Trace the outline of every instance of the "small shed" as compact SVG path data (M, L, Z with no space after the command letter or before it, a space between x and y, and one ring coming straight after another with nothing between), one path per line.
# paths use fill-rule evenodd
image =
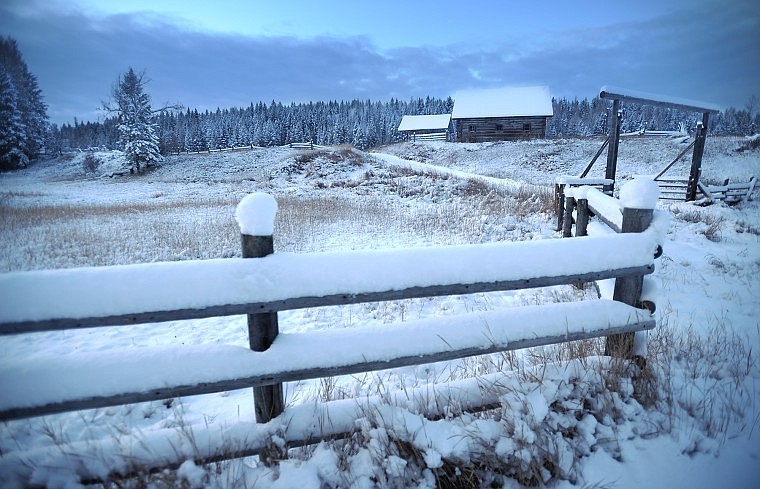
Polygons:
M407 140L448 140L449 130L451 119L451 114L438 114L434 115L404 115L397 130L402 133Z
M459 91L455 95L452 116L456 142L474 142L542 138L546 136L547 119L553 115L552 99L548 87L541 86Z

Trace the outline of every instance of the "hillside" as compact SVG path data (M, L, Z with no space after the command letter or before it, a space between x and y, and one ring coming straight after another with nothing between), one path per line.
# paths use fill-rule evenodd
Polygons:
M402 402L356 420L362 429L356 437L293 451L276 472L249 458L202 468L190 462L177 472L140 476L137 485L208 487L518 487L547 484L551 487L750 487L760 477L758 431L760 368L756 358L760 337L760 210L757 200L732 206L660 202L659 209L671 216L671 228L655 275L659 281L658 327L650 336L649 362L654 367L648 393L631 372L620 373L612 386L598 355L599 342L586 342L575 349L543 348L348 377L288 384L286 396L290 409L320 401L376 394L385 400L439 382L478 378L511 386L497 410L433 420ZM275 226L275 251L292 252L548 239L555 239L551 184L557 176L579 174L602 143L595 138L476 144L401 143L366 152L343 146L306 151L284 147L168 157L161 166L139 176L109 176L122 165L118 152L95 153L100 165L91 172L83 168L84 153L43 161L15 173L0 174L0 272L39 269L240 256L239 234L233 216L236 203L251 191L267 191L276 197L280 207ZM35 483L63 486L74 481L70 467L57 455L97 440L112 440L114 446L96 456L108 461L109 450L135 450L171 432L192 444L192 430L212 427L222 434L249 421L253 411L249 390L4 423L0 429L0 483L13 487L15 473L33 476ZM1 359L44 354L74 355L105 351L116 343L138 346L247 344L244 318L238 317L18 336L0 337ZM596 295L596 290L560 286L532 290L291 311L280 314L282 332L337 328L356 328L467 311L576 300ZM710 183L760 176L760 151L736 152L740 138L708 138L702 179ZM632 138L622 141L618 178L654 174L673 159L684 145L679 139ZM688 160L670 170L675 176L688 173ZM590 175L603 173L602 160Z

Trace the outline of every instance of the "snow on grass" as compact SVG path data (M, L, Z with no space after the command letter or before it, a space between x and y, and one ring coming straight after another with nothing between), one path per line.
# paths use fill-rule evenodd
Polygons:
M318 424L329 419L315 415L314 399L338 399L373 394L385 401L403 392L426 404L447 403L456 415L458 404L450 398L425 386L428 382L472 378L481 387L492 381L506 390L490 390L500 405L495 412L432 420L405 397L400 404L368 404L358 413L356 400L341 401L352 408L343 420L359 423L360 433L349 439L296 450L277 472L257 464L256 457L210 467L203 476L189 463L167 480L211 487L361 486L432 487L439 480L511 486L552 478L557 487L751 487L758 478L758 407L760 376L755 354L760 343L760 210L756 201L730 207L720 204L701 209L685 203L659 204L656 213L673 215L671 227L664 231L663 256L656 264L658 328L651 332L647 358L653 369L649 379L576 358L579 352L601 353L593 341L512 354L495 355L369 374L285 384L289 410L312 410L300 419ZM555 237L551 213L518 211L511 190L491 183L475 188L468 173L551 187L558 176L579 174L602 143L597 139L474 144L406 143L381 149L402 158L462 172L445 174L427 166L408 173L375 158L356 158L336 149L298 160L300 153L284 148L168 158L164 165L136 179L86 176L79 162L45 162L16 173L0 175L0 214L4 244L0 257L3 271L230 256L239 256L239 233L233 217L235 205L248 193L266 190L281 202L275 225L275 251L320 251L544 239ZM72 484L74 466L66 453L100 453L86 463L114 468L137 454L179 449L190 458L210 440L254 439L252 393L245 390L168 401L138 404L10 422L0 427L0 482L10 487L18 471L23 482ZM0 337L0 354L5 360L43 354L77 357L79 351L106 355L116 344L143 347L247 345L245 318L236 317ZM288 311L280 315L282 332L381 327L385 323L581 298L594 292L556 286L546 289ZM740 182L760 173L758 151L737 152L741 138L708 138L702 176L719 184L725 176ZM674 140L635 138L620 143L619 181L656 173L683 148ZM675 165L667 175L688 175L688 160ZM157 475L137 478L154 485ZM175 239L173 235L191 236L193 243ZM598 162L590 176L603 174ZM33 469L20 461L40 461Z

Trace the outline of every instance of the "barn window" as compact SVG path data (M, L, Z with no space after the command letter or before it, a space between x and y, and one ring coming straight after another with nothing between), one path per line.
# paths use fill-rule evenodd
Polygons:
M526 132L530 132L531 130L531 123L523 123L523 131Z
M477 128L476 129L476 125L471 125L473 124L469 125L468 130L471 132L475 132Z
M496 131L503 131L504 129L504 125L502 124L497 123L495 126Z

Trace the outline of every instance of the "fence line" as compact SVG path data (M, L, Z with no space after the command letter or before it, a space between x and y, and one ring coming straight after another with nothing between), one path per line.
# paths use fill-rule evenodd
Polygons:
M297 254L272 254L272 236L248 231L240 219L244 258L0 274L0 292L9 306L0 312L0 333L9 334L237 314L248 314L250 349L231 345L134 350L55 358L6 359L0 371L0 384L5 394L0 400L0 420L244 388L254 389L256 419L260 424L283 415L282 382L392 368L595 337L608 337L609 355L630 358L631 352L613 341L656 326L650 312L640 307L641 278L653 271L655 240L645 231L649 225L638 210L623 209L621 227L623 234L582 239L352 252ZM405 323L397 328L377 328L278 335L277 311L296 308L571 284L614 277L625 293L612 299L526 307ZM320 439L321 435L303 431L301 442ZM126 291L136 294L128 302L112 300ZM188 371L187 365L205 365L203 372ZM59 299L45 307L35 307L52 297ZM93 381L80 385L82 371ZM142 373L147 370L154 373L149 381ZM515 324L532 326L519 329L509 328ZM554 264L546 257L561 257ZM268 448L261 456L274 456Z

